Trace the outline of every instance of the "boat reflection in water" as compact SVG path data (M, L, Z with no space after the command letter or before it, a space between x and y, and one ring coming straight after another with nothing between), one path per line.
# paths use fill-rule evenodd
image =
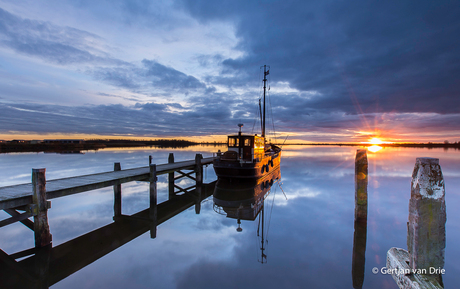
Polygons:
M265 248L264 229L265 223L264 202L270 193L273 184L280 180L281 175L279 166L270 173L259 179L239 180L223 178L219 178L216 184L213 196L214 210L218 213L237 220L238 228L236 229L239 233L243 230L241 227L241 220L254 221L258 217L258 223L257 236L260 237L261 251L261 263L266 263L267 257L264 253Z

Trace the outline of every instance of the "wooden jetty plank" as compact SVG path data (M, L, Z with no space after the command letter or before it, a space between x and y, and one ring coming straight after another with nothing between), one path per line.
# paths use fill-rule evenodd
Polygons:
M101 188L120 184L133 181L149 181L150 168L147 166L144 167L99 173L52 180L47 180L46 185L47 199L52 199L82 192ZM3 187L0 188L0 209L14 208L32 203L32 183ZM185 170L189 169L191 170L195 169L195 160L184 161L157 165L157 175L168 174L180 169ZM214 157L208 157L201 160L201 165L207 165L212 163Z

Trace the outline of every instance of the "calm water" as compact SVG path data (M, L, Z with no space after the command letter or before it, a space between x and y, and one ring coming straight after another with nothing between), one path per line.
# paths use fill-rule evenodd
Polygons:
M352 288L352 261L354 226L354 160L357 147L315 147L285 146L281 164L281 182L273 185L265 203L266 233L267 264L259 264L260 256L257 221L242 221L243 232L236 232L237 221L214 212L212 196L202 203L201 213L197 215L193 207L157 227L157 239L150 239L149 231L55 284L51 288ZM363 288L398 288L390 275L372 274L372 268L385 266L387 250L393 247L406 248L408 209L411 175L417 157L439 157L446 185L447 222L446 227L445 274L443 278L445 288L456 288L460 281L460 246L460 213L457 209L460 205L460 152L451 150L433 149L388 148L369 154L368 216ZM55 154L29 153L0 155L0 186L30 182L31 168L45 167L47 179L51 179L113 170L113 162L120 162L123 169L148 165L148 155L152 155L155 163L166 163L169 152L174 152L176 161L194 158L195 153L202 153L204 157L211 156L216 147L194 147L187 149L138 149L104 150L82 154ZM57 246L86 233L112 223L113 209L113 189L111 187L52 200L52 207L48 212L50 228L53 236L53 246ZM0 228L0 249L9 254L33 247L33 232L19 223ZM148 183L134 182L122 185L123 197L123 214L132 214L148 208ZM167 199L167 180L165 176L159 176L159 203ZM216 180L211 166L205 169L205 182ZM0 220L9 216L1 210Z

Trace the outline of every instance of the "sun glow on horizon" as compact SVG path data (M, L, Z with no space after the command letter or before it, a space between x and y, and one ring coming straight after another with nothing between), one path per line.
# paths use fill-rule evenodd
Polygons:
M375 145L383 144L384 142L378 138L373 138L371 139L370 139L369 143Z

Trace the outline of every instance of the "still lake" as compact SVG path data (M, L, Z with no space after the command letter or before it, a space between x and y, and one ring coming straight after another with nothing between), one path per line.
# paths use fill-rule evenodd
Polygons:
M281 162L281 181L273 185L265 201L265 230L267 263L260 264L260 239L257 235L259 221L241 221L242 232L237 232L237 221L215 212L212 195L202 203L200 215L192 207L158 226L156 240L147 232L56 283L50 288L334 288L353 288L352 266L355 204L354 163L357 147L321 146L284 146ZM455 150L407 148L385 148L375 153L369 152L368 210L364 273L362 288L398 288L391 276L380 273L373 274L372 269L385 267L387 251L392 247L407 248L407 226L411 176L417 156L439 158L445 181L447 213L444 288L456 288L460 281L460 185L460 152ZM88 151L81 154L27 153L0 154L0 187L30 182L32 168L46 168L47 180L113 170L113 162L120 162L123 169L147 166L149 154L157 164L166 163L169 153L173 152L177 161L194 159L196 153L202 153L205 158L226 147L197 146L184 149L131 148ZM52 200L52 208L47 212L54 247L113 222L113 188L109 187ZM33 232L19 222L0 228L0 249L9 254L34 247ZM141 182L122 184L122 214L133 214L149 207L149 184ZM158 181L158 203L168 199L167 176L162 174ZM209 183L217 179L210 165L204 169L204 182ZM10 216L1 210L0 221Z

